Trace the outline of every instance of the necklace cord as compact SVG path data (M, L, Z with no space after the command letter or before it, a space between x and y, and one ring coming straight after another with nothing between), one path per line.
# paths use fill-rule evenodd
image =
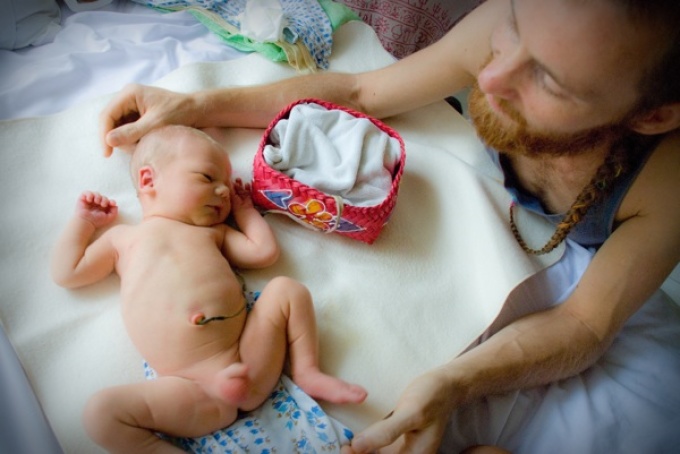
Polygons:
M626 148L620 143L613 147L597 170L589 183L585 186L561 221L557 224L557 228L551 237L543 247L539 249L531 248L522 237L516 224L514 216L514 208L517 203L513 200L509 208L509 220L512 233L521 248L526 252L533 255L541 255L549 253L562 243L574 226L584 218L589 208L602 198L605 192L610 190L615 180L628 171Z

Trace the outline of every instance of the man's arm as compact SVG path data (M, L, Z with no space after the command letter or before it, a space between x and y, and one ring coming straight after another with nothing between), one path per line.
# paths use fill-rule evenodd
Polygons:
M649 298L660 286L680 260L680 199L674 195L680 193L678 174L680 170L680 133L675 133L663 141L650 158L626 196L617 215L618 227L595 255L572 295L561 305L553 309L526 317L510 325L483 344L452 362L457 374L472 366L471 373L467 378L473 388L485 381L498 381L498 388L472 390L471 395L476 397L493 392L500 392L548 383L576 374L593 364L610 344L626 322ZM496 373L500 376L496 379L488 380ZM484 379L477 374L489 374Z
M676 133L664 141L651 157L624 199L618 214L620 225L595 255L573 293L564 303L551 309L526 316L510 324L483 343L439 368L424 374L411 383L400 399L392 417L378 423L357 436L352 445L356 452L366 452L389 444L404 433L409 443L420 442L423 452L436 446L450 412L460 405L482 397L550 383L579 373L592 365L609 346L624 324L660 286L680 259L680 200L674 195L680 193L680 181L677 177L680 166L680 134ZM430 432L432 437L421 436Z
M282 109L291 102L306 97L319 98L356 109L378 118L383 118L414 109L441 100L474 83L476 75L490 53L490 37L492 29L507 12L507 0L489 0L473 11L437 42L386 67L377 70L356 74L332 73L320 73L290 78L270 85L230 89L219 89L195 93L196 105L207 106L198 122L199 127L212 126L216 122L222 126L249 126L264 127Z
M451 362L448 367L454 382L463 382L468 398L476 398L492 394L549 383L578 373L591 366L608 347L626 322L660 286L680 259L680 199L668 195L680 193L680 184L677 178L680 161L667 150L660 150L653 157L626 197L622 210L635 210L636 214L624 221L596 254L572 295L560 306L519 320L500 331L486 342Z
M266 127L273 117L287 105L301 98L318 98L356 109L381 118L410 110L445 98L471 84L490 51L489 41L492 28L508 11L508 0L488 0L467 16L438 42L385 68L360 74L349 74L325 72L294 77L271 84L247 87L226 87L184 94L138 85L128 85L110 102L100 115L100 135L106 156L110 155L113 147L133 145L149 130L165 124L182 124L198 127Z

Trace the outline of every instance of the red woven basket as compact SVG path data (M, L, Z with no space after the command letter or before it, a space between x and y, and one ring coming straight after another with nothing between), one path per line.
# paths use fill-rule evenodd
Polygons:
M290 104L277 115L265 131L255 156L253 168L252 197L256 205L270 212L285 214L302 224L315 230L326 233L334 232L369 244L373 243L388 220L396 202L398 190L405 163L405 148L403 140L398 133L380 121L360 112L324 101L313 99L303 99ZM268 144L271 131L279 121L288 117L293 106L306 103L314 103L331 110L341 110L355 117L368 119L381 130L398 141L400 145L400 157L394 168L391 187L387 196L381 203L371 206L355 206L345 203L340 196L325 193L313 187L308 186L269 166L264 159L264 148Z

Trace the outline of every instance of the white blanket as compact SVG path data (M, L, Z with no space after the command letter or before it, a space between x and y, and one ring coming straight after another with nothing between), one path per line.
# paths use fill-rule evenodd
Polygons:
M338 236L312 232L283 217L267 216L282 246L281 260L269 269L245 274L248 289L258 290L275 275L288 275L306 284L314 295L321 341L322 368L366 387L370 393L366 403L354 406L324 406L332 416L356 430L385 416L410 379L458 354L492 323L512 288L560 256L561 250L542 258L529 257L521 251L508 228L507 212L510 201L502 186L498 171L487 158L468 123L443 102L386 121L406 140L407 160L398 202L389 223L373 246ZM138 205L127 173L128 157L120 152L107 160L102 157L97 135L97 116L110 97L104 96L50 117L0 123L0 198L4 215L0 228L0 319L19 354L38 397L66 453L96 453L80 424L82 405L92 393L105 386L141 380L140 359L126 335L120 318L117 276L90 287L70 292L51 283L48 272L49 250L72 212L78 194L85 189L99 190L118 200L122 222L136 222L139 218ZM188 65L160 80L156 85L183 91L223 85L249 85L295 76L293 69L252 54L236 61ZM392 61L367 25L351 22L337 31L331 70L356 72L388 64ZM231 153L236 175L248 180L262 130L224 129L219 137ZM551 235L551 228L532 218L519 217L520 229L539 243Z

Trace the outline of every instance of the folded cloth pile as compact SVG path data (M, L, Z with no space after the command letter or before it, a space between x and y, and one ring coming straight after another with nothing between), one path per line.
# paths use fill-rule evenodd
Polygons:
M270 143L262 150L265 161L271 167L308 186L313 187L325 193L340 196L345 202L355 206L374 206L382 202L390 192L394 170L400 158L400 142L382 131L368 119L355 117L341 110L329 110L315 103L294 106L288 118L278 122L270 134Z
M327 69L333 43L332 36L334 30L349 20L358 20L358 16L348 8L330 0L132 0L138 3L164 11L188 10L203 24L232 47L245 52L257 52L274 61L286 61L294 67L301 70Z

